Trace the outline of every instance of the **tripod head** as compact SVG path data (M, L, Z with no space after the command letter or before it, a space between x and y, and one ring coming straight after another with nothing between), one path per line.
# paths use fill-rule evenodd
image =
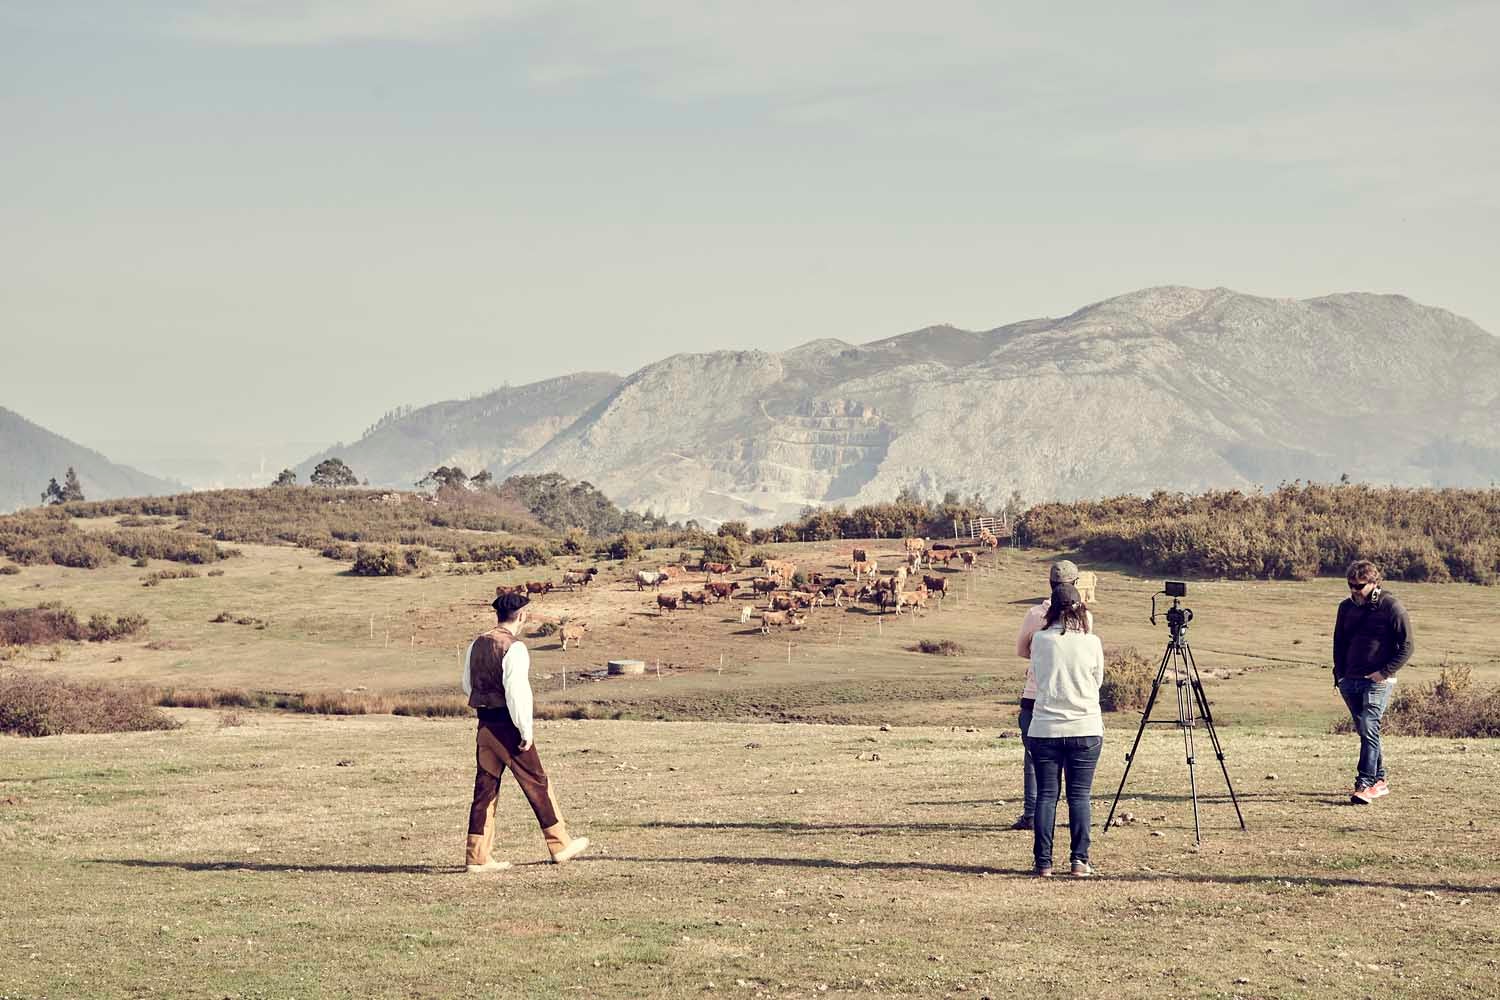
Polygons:
M1170 607L1161 613L1165 618L1170 632L1170 645L1182 644L1184 634L1193 618L1193 610L1182 606L1181 598L1186 596L1187 586L1185 582L1177 581L1165 581L1163 590L1152 595L1152 606L1150 621L1153 626L1157 625L1158 612L1157 605L1157 597L1168 597L1172 599Z

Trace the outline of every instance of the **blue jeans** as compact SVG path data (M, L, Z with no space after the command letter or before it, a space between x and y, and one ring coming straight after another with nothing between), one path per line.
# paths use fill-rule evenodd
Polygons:
M1038 787L1034 824L1034 858L1037 868L1051 867L1057 805L1061 783L1065 778L1069 817L1071 860L1085 862L1089 860L1091 807L1090 796L1095 771L1102 752L1103 736L1075 736L1077 737L1030 738L1028 742L1035 766Z
M1032 718L1035 699L1022 698L1020 704L1020 709L1018 722L1023 746L1023 805L1022 816L1027 817L1034 817L1036 800L1036 774L1033 759L1027 741L1027 735Z
M1381 721L1395 685L1390 681L1377 683L1360 676L1342 678L1338 683L1338 689L1351 715L1354 728L1360 739L1360 750L1356 783L1359 788L1368 787L1386 778L1381 741Z

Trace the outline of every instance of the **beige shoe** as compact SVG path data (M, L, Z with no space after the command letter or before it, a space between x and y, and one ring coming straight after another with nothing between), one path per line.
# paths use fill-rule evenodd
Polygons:
M564 864L582 854L588 849L590 842L588 837L570 838L569 843L551 855L551 859L554 864Z
M509 869L512 865L508 862L493 859L483 864L466 864L466 872L470 874L480 874L497 872Z

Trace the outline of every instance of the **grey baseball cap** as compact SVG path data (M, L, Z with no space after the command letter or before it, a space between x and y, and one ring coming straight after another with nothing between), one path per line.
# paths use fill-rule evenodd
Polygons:
M1065 583L1069 584L1076 583L1080 575L1079 568L1070 560L1061 560L1052 564L1049 574L1049 583L1055 585Z

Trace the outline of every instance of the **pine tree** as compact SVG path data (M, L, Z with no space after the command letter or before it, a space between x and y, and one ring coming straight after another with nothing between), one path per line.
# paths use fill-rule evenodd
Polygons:
M75 470L70 466L67 470L62 491L63 499L68 502L83 501L85 497Z
M340 459L335 457L326 459L317 465L310 477L311 485L325 487L346 487L357 486L359 482L358 478L348 466Z

